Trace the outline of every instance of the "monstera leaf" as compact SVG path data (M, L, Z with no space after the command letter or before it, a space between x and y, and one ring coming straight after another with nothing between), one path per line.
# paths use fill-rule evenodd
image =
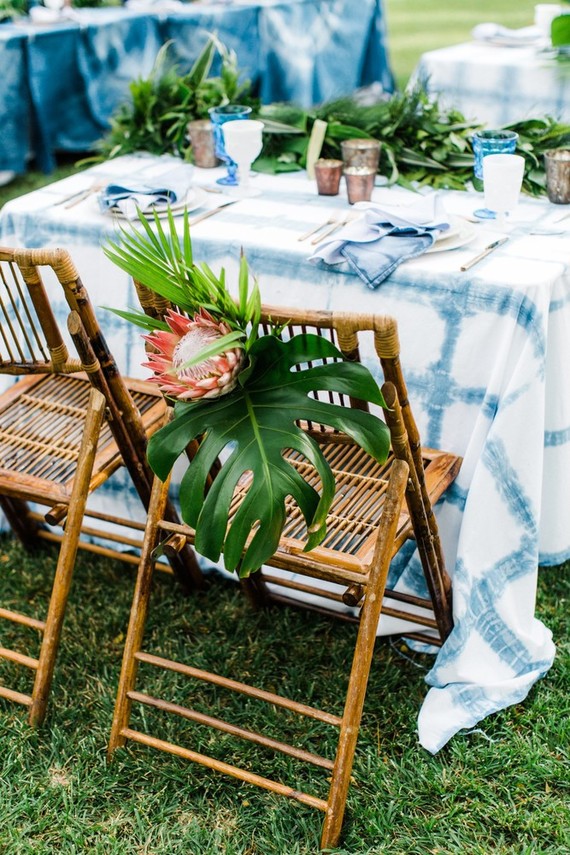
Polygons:
M164 480L191 440L200 437L201 443L181 482L180 501L183 519L196 530L196 550L216 562L223 551L225 566L245 576L258 569L276 551L286 518L285 501L290 494L297 502L307 523L308 537L305 550L313 549L325 537L326 517L334 497L334 476L316 441L297 425L300 419L344 431L378 461L386 460L389 448L389 434L385 423L370 413L318 400L309 395L316 391L341 393L382 406L383 397L369 370L360 364L347 362L333 344L318 335L302 334L283 342L272 334L259 338L249 350L250 364L239 376L240 384L236 390L217 399L176 405L174 419L151 437L148 450L148 459L154 471ZM320 495L282 454L288 449L297 450L313 464L321 479ZM253 476L246 496L228 528L229 509L236 484L245 472ZM206 487L211 467L225 449L227 456L208 491Z

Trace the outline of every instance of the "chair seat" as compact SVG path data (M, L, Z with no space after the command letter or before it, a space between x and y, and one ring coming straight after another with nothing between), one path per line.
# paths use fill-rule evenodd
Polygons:
M81 443L83 426L91 385L86 375L30 375L13 384L0 398L0 493L10 496L20 495L23 487L41 503L68 503L72 492L74 475ZM147 434L158 428L162 422L165 410L164 398L152 385L141 381L124 378L136 405L140 411ZM101 472L107 477L122 464L122 457L106 420L101 430L90 485L90 493L101 481Z
M380 464L358 446L351 443L331 441L321 444L321 449L335 476L336 492L327 520L327 533L321 544L307 553L303 551L307 538L307 528L301 510L293 500L287 502L287 520L278 550L270 562L278 567L283 563L289 570L297 567L305 573L335 582L339 569L355 573L355 583L359 574L365 576L371 563L390 472L395 459L392 453L384 464ZM427 492L434 505L455 477L461 461L457 456L441 451L422 449ZM299 452L288 450L285 456L312 486L319 490L320 482L317 472ZM397 553L403 542L414 535L408 510L404 506L399 518L393 553ZM241 481L234 495L230 520L234 516L246 495L252 477L249 473ZM347 578L343 571L342 578Z

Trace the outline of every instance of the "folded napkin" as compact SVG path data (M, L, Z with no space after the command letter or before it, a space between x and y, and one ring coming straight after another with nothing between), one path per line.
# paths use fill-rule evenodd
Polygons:
M515 46L534 45L542 41L544 37L541 30L535 26L529 26L517 29L511 29L495 23L482 23L474 28L471 32L472 38L477 41L488 42L509 46Z
M432 246L440 232L448 230L450 225L442 204L437 194L431 194L408 206L385 206L370 202L358 202L353 207L363 211L363 216L345 226L341 231L320 245L308 261L320 265L348 265L348 272L354 272L373 290L403 261L420 255Z
M139 176L132 176L131 181L122 184L116 183L107 185L99 195L99 201L100 209L104 212L112 208L117 209L128 219L135 219L137 215L137 207L144 212L156 206L164 206L184 201L191 186L192 180L193 167L189 164L180 164L174 168L149 177L145 180L144 172Z

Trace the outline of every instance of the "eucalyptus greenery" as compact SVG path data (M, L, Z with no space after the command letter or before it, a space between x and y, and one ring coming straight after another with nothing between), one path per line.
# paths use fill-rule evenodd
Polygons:
M389 433L385 423L367 411L346 408L314 397L319 392L344 394L380 406L385 405L377 382L362 364L345 361L343 354L326 338L313 334L300 334L281 340L279 327L270 327L269 333L259 336L260 298L256 282L250 290L248 265L242 255L236 301L231 298L223 270L218 278L206 264L197 265L193 260L188 214L184 216L183 240L181 244L171 211L166 230L155 213L153 226L139 213L142 231L135 224L120 230L118 239L105 247L105 253L115 264L189 315L204 309L232 332L205 347L181 368L210 360L240 339L247 358L234 388L218 397L175 402L174 419L151 436L147 455L152 469L163 481L194 439L200 439L199 449L188 465L180 486L181 517L196 530L195 544L197 551L216 562L223 551L225 566L245 577L256 570L276 552L286 519L286 499L293 496L304 516L307 528L306 551L316 547L326 535L326 519L335 495L335 477L317 441L299 427L299 420L325 425L342 431L381 463L388 457ZM313 487L284 451L293 450L312 465L319 476L320 490ZM146 330L167 329L167 325L138 312L116 312ZM232 520L229 515L234 491L247 473L250 477L245 496ZM218 469L212 485L207 487L214 466Z

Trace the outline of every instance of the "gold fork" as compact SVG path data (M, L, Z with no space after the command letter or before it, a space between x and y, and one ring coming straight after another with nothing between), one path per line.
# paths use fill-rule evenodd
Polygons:
M343 219L333 221L327 228L311 241L311 245L315 245L334 233L353 219L352 213L347 213Z
M303 241L310 237L325 227L338 222L335 215L331 215L328 220L312 228L302 235L296 239L299 241Z
M103 188L107 182L99 180L94 182L91 186L76 194L70 199L66 201L63 207L66 209L70 209L83 201L89 196L103 189Z

